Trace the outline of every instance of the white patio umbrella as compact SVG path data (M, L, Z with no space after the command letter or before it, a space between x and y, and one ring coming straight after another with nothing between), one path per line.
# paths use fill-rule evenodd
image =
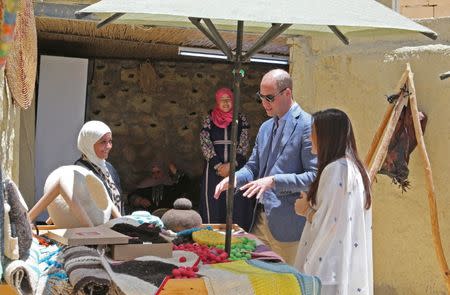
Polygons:
M171 27L196 27L224 53L229 61L234 63L234 84L235 104L232 125L232 143L230 165L230 181L227 193L227 209L226 250L229 254L231 243L231 234L233 205L237 128L237 116L240 104L240 83L243 77L242 62L248 61L250 57L261 49L269 42L282 33L292 35L306 35L316 32L323 32L334 33L345 44L349 43L345 34L357 31L404 32L419 32L433 39L437 39L437 34L431 30L412 21L400 15L379 3L373 0L219 0L102 0L77 12L77 16L81 17L91 14L95 14L104 20L97 25L101 27L112 21L136 25L149 25ZM261 37L244 53L242 49L244 25L245 20L245 31L249 33L263 33ZM219 32L220 30L238 31L235 51L229 48Z

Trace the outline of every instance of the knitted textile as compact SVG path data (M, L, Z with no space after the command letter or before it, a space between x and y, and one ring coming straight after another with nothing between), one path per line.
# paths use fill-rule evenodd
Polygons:
M11 209L10 205L6 202L4 202L4 225L3 223L4 229L4 253L5 257L10 259L11 260L15 260L19 259L19 253L18 238L14 236L13 231L11 226L10 217L9 212L10 214Z
M277 294L281 295L285 294L287 295L302 294L301 289L296 277L292 274L288 273L278 273L266 270L249 264L245 261L242 260L228 263L214 264L211 267L239 274L245 275L249 278L254 294L261 295L266 295ZM214 288L220 287L224 285L223 280L220 282L216 282L216 286ZM221 292L219 294L226 294Z
M136 211L131 214L132 215L128 215L125 217L130 217L137 221L139 224L148 223L154 224L160 227L163 227L164 225L160 218L156 216L150 214L149 212L145 211Z
M273 262L281 262L283 261L282 257L272 250L254 235L249 233L241 233L234 236L239 237L245 237L256 241L256 249L251 253L252 259L256 259Z
M111 280L108 274L103 267L100 256L96 250L85 246L77 246L75 247L68 247L63 250L64 268L74 289L75 293L79 291L84 292L87 294L107 294L111 286Z
M110 276L113 282L120 290L122 294L130 295L141 294L155 294L158 290L165 276L171 274L171 269L181 266L192 266L197 263L198 259L197 255L191 252L181 251L173 251L173 258L162 258L154 256L144 256L130 261L122 262L115 262L102 255L102 262L105 269ZM186 262L179 262L180 257L186 257Z
M136 227L132 225L124 223L119 223L110 228L115 231L123 234L133 238L128 242L131 244L141 244L145 242L160 243L167 243L167 240L160 236L161 228L156 226L152 224L145 223Z
M177 232L177 236L192 236L192 233L197 231L204 230L213 230L212 226L206 226L204 227L200 227L192 228Z
M9 214L10 218L11 226L13 237L17 237L18 241L19 251L19 258L23 260L27 259L28 257L32 241L32 232L29 219L27 213L28 209L26 204L19 190L14 182L10 179L6 179L5 184L5 198L11 207L11 210Z
M321 288L321 283L319 278L314 276L303 274L293 267L287 264L283 263L268 263L263 261L257 260L250 260L246 261L251 265L267 270L272 271L278 273L290 273L295 275L300 285L302 290L302 294L307 295L319 295Z
M280 256L275 252L271 250L268 246L264 245L257 245L255 250L251 253L252 257L252 259L256 259L274 262L282 262L283 260L281 256Z
M39 250L37 244L33 243L29 252L28 258L25 260L17 260L9 261L5 266L4 278L7 283L14 288L18 294L36 294L39 279L41 274L38 266L39 258Z
M255 294L250 280L247 275L216 268L212 265L202 265L198 273L204 281L208 294L217 295L242 295Z
M11 286L14 287L18 294L35 294L35 289L38 283L39 278L39 274L36 270L37 266L37 262L30 256L26 261L20 260L15 260L10 263L5 267L4 278L7 283Z

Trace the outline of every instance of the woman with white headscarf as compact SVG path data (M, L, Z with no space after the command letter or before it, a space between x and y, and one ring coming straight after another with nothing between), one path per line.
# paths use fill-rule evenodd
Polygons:
M112 133L109 127L104 123L100 121L89 121L84 124L79 133L77 144L78 148L82 154L80 158L74 163L77 165L82 166L92 171L95 175L101 179L112 201L122 214L121 190L120 179L117 172L113 166L108 162L106 160L112 147Z

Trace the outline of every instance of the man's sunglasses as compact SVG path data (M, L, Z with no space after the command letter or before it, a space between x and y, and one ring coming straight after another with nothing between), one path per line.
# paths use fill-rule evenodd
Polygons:
M271 103L275 100L275 98L288 88L288 86L277 93L273 95L263 95L258 91L256 94L256 101L259 103L261 103L263 99Z

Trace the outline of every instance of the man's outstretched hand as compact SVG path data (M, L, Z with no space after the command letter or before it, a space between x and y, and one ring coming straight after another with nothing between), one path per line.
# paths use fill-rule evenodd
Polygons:
M246 197L250 198L256 195L257 199L261 198L264 192L274 187L275 185L274 178L273 176L269 176L267 177L261 178L250 182L240 188L241 191L244 191L243 196Z

